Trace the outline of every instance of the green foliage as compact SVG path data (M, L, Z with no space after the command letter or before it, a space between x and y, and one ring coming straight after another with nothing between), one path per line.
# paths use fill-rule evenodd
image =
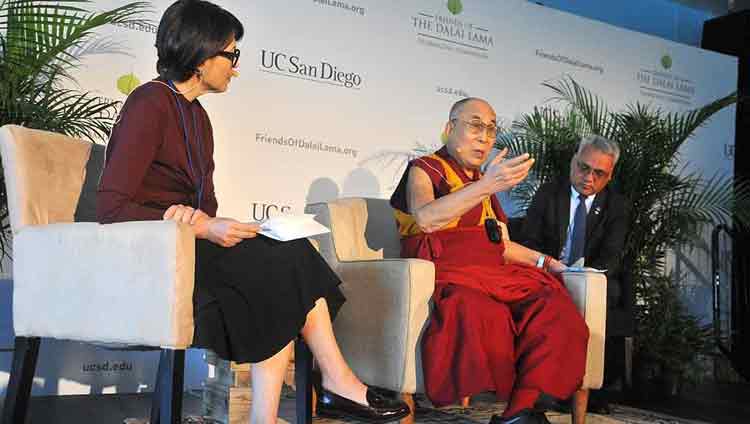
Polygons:
M640 305L635 311L635 319L639 337L645 341L638 350L641 373L647 379L657 378L666 375L687 375L690 365L696 361L696 355L711 355L713 348L712 325L702 325L697 318L687 312L680 298L680 289L675 280L684 280L668 275L647 277L649 290L642 291L639 301Z
M705 177L699 173L689 172L680 163L679 150L690 138L692 134L717 112L736 102L736 94L731 94L694 110L681 113L669 112L638 103L632 104L619 111L612 111L605 102L570 78L543 84L554 93L550 103L535 109L514 122L510 130L498 138L497 147L509 147L511 156L527 152L537 159L530 179L516 187L511 195L525 210L540 184L568 177L572 158L580 138L590 134L597 134L620 143L621 153L611 185L628 198L632 205L626 246L622 254L624 263L622 280L632 284L636 301L637 332L636 351L674 368L696 355L699 345L688 333L703 337L696 321L682 310L674 288L665 283L665 260L668 249L681 245L693 245L702 239L701 229L707 224L732 223L745 226L750 220L750 186L745 182L735 182L731 177L720 175ZM670 332L671 338L664 331Z
M144 21L141 17L147 10L147 3L141 2L131 3L108 11L93 13L83 7L91 3L87 0L0 0L0 125L13 124L62 133L70 136L89 139L93 141L106 139L117 113L118 102L69 87L76 85L69 73L80 64L81 57L87 53L117 50L96 37L96 30L108 24L138 23ZM0 233L0 254L7 255L9 245L7 200L4 182L0 181L0 218L3 223Z

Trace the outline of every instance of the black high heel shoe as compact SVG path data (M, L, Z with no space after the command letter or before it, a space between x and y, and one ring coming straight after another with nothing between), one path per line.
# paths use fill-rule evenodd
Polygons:
M337 417L344 417L377 424L398 420L407 416L411 413L409 406L404 402L400 400L386 398L375 392L372 388L368 387L366 394L368 405L364 405L344 397L338 395L322 387L320 376L316 375L313 379L317 394L317 403L316 408L318 416Z

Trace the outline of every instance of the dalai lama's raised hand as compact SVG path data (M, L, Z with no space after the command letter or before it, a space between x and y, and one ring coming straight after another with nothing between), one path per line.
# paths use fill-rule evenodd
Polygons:
M534 160L527 152L512 159L505 159L508 152L508 148L504 148L489 164L486 169L484 176L480 179L480 183L486 185L489 193L503 192L509 190L526 178L532 165L534 164Z
M183 205L171 205L163 215L163 219L186 223L191 225L197 239L207 239L212 242L223 247L231 247L239 243L244 239L256 237L259 230L259 224L253 223L244 223L231 218L211 217L201 210Z

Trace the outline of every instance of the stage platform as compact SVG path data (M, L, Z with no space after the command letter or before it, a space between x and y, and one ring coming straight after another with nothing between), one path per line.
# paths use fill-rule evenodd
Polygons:
M601 415L589 414L587 424L703 424L707 423L728 424L743 424L749 422L750 403L743 399L750 391L750 386L745 384L713 392L722 398L707 398L700 400L676 400L658 404L650 403L647 410L643 405L613 404L612 415ZM29 424L145 424L150 402L148 394L108 395L45 397L34 397L32 403ZM465 409L458 406L434 408L424 399L420 399L416 415L416 423L486 424L492 414L500 413L504 406L488 394L475 397L470 408ZM217 424L216 420L200 420L201 398L199 392L186 393L184 405L185 424ZM295 424L294 393L290 390L285 390L280 409L280 422L284 424ZM555 424L570 423L570 416L550 411L546 416ZM355 421L314 418L314 424L342 424ZM730 390L735 396L722 396Z

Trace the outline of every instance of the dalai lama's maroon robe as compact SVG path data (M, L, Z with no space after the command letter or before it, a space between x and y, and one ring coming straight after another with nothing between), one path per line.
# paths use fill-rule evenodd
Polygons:
M441 230L428 234L421 233L415 225L406 205L406 182L411 165L425 170L432 180L436 198L457 190L481 176L477 173L469 178L442 148L435 154L412 161L391 200L402 235L402 256L419 258L434 261L436 269L436 286L433 298L435 307L422 345L424 374L427 395L435 405L453 404L463 397L493 390L499 399L510 399L532 406L540 392L559 398L567 398L580 386L584 374L588 334L586 325L567 292L557 278L535 267L505 263L503 257L504 245L490 242L483 225L485 217L508 222L497 199L493 196Z

